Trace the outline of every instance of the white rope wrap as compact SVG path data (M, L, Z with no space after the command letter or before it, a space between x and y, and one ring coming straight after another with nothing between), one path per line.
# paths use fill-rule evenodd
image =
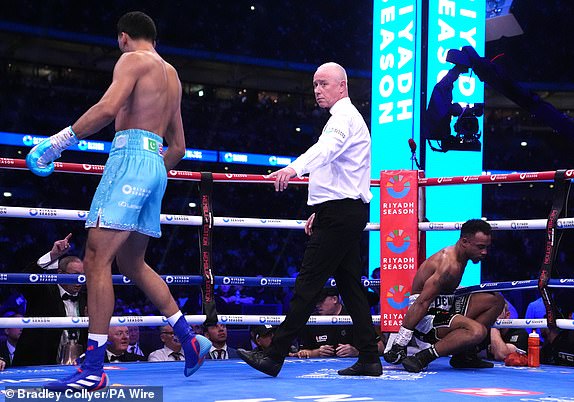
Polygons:
M0 216L12 218L43 219L68 220L85 220L89 211L81 210L73 210L50 208L36 208L16 207L0 206ZM255 218L219 217L214 217L214 226L236 227L257 228L267 228L271 229L275 228L286 229L304 229L306 220L298 220ZM199 216L161 214L160 219L161 224L174 225L201 226L203 219ZM365 230L370 231L374 231L379 230L380 226L378 223L368 223Z
M11 218L70 220L85 220L89 211L48 208L35 208L0 206L0 216ZM260 218L214 217L214 226L233 227L283 229L304 229L306 220L297 220ZM488 221L493 230L539 230L546 229L547 219L533 219L531 220L512 220ZM160 219L161 224L174 225L201 226L202 222L201 216L161 214ZM458 231L464 222L418 222L418 228L422 231ZM557 224L559 229L569 229L574 228L574 218L560 218ZM380 231L380 223L372 222L366 225L365 231Z
M88 317L2 317L0 320L0 328L76 328L88 327L89 320ZM231 325L278 325L285 320L285 315L277 316L267 315L263 316L259 315L224 315L220 314L218 317L220 323ZM112 317L110 321L110 326L160 326L168 324L165 316L119 316L117 317ZM340 316L311 316L306 324L310 325L351 325L352 321L349 315L342 315ZM189 324L201 324L206 320L206 315L186 315L185 318ZM374 324L380 324L380 316L372 316Z
M1 317L0 322L0 328L81 328L88 327L88 317ZM228 325L278 325L284 321L285 316L261 315L220 315L218 317L220 323ZM165 316L117 316L110 320L110 326L160 326L168 324ZM496 322L492 327L499 328L547 328L547 319L505 319ZM306 325L352 325L351 317L347 315L337 316L311 316ZM188 324L201 324L206 320L206 315L185 315ZM557 324L560 329L574 329L574 320L558 319ZM380 315L372 315L374 325L380 324Z

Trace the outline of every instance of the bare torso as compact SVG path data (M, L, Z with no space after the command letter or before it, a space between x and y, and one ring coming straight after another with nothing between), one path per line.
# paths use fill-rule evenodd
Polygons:
M426 282L430 278L438 271L440 271L439 288L440 294L448 294L453 293L460 283L464 270L464 266L457 260L454 245L443 249L434 254L422 263L417 272L413 281L412 294L421 293Z
M139 73L133 90L120 109L115 120L115 127L116 131L134 128L150 131L164 137L166 133L171 117L178 108L180 103L179 88L179 81L175 69L165 61L154 51L140 50L132 53L138 57L131 57L131 61L139 64L138 69Z
M491 241L490 235L479 232L473 235L462 236L455 245L444 248L431 256L421 264L413 280L412 293L419 295L410 306L403 321L404 328L413 329L427 313L430 305L440 295L452 294L459 285L468 261L476 263L484 259L487 254L487 249Z

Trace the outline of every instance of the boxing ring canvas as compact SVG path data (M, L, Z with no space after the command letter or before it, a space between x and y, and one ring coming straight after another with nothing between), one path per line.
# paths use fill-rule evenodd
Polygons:
M267 376L249 367L240 360L208 360L197 373L187 378L183 376L183 362L127 363L105 366L112 386L161 386L163 390L163 401L212 402L280 402L310 401L325 402L362 401L455 401L459 402L496 400L513 401L574 401L574 368L544 365L538 368L518 367L506 367L498 362L493 369L471 370L453 370L448 363L448 358L440 358L431 364L428 371L416 374L407 372L399 366L384 365L383 375L379 377L346 377L337 375L337 370L351 365L355 359L343 359L287 359L279 376L275 378ZM4 395L4 387L9 386L37 386L71 373L74 367L66 366L39 366L33 367L11 368L0 373L2 388L1 400L10 401Z

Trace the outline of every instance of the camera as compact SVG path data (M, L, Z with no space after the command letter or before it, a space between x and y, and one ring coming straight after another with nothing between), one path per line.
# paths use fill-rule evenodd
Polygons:
M483 116L484 110L484 103L478 103L473 106L467 106L463 108L456 121L453 128L456 133L456 136L450 136L442 140L442 148L449 150L474 151L481 151L481 144L479 140L481 136L479 132L479 122L477 117Z

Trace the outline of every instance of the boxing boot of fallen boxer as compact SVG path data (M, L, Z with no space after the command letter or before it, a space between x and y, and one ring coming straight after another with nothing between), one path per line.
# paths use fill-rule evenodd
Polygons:
M383 354L385 361L390 364L400 364L407 356L407 345L410 341L413 335L413 331L401 326L398 333L396 338L390 349Z

